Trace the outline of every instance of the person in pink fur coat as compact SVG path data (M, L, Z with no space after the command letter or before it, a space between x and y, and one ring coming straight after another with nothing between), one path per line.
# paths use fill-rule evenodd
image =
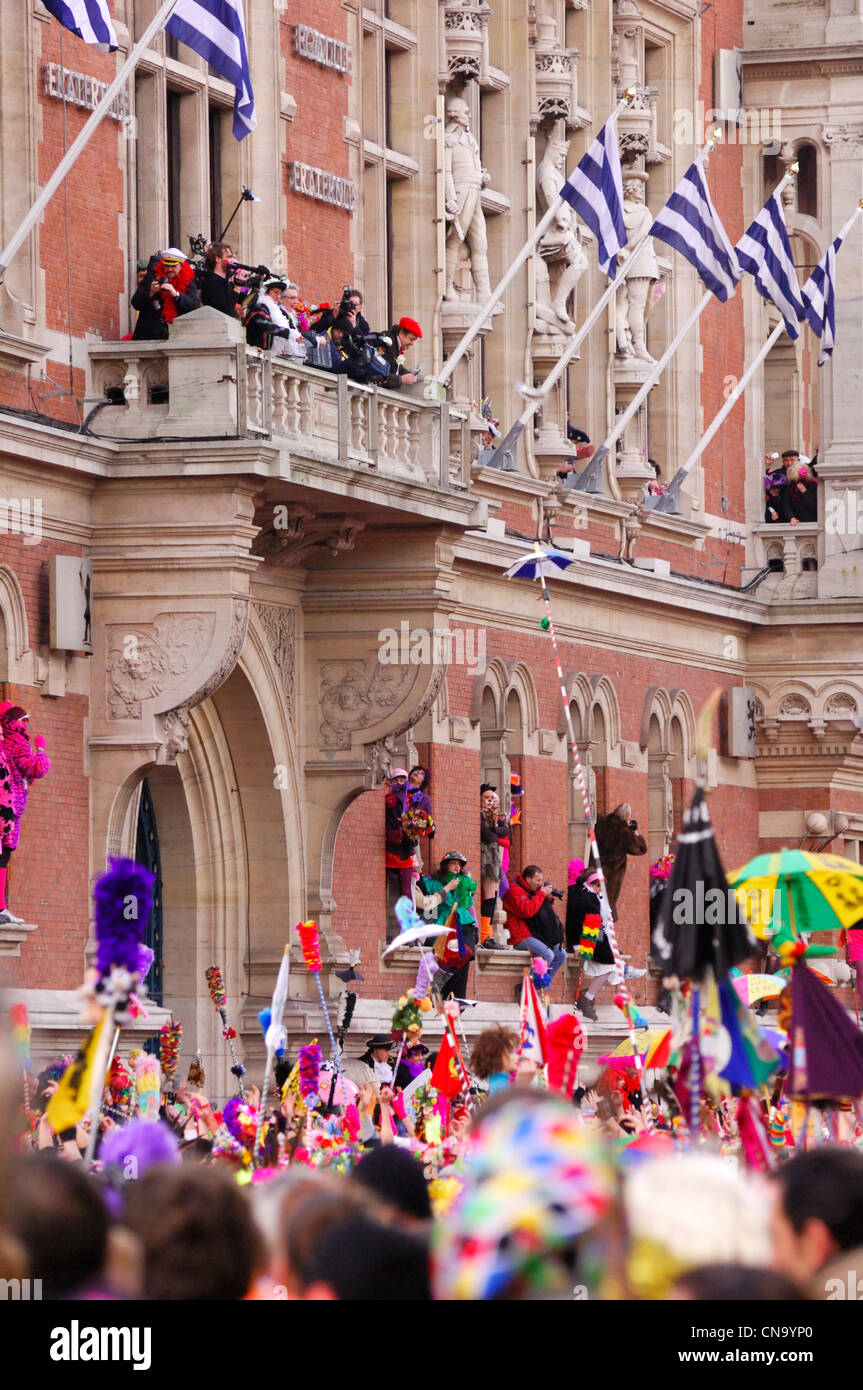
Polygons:
M5 894L7 871L11 855L19 844L21 819L25 810L30 782L42 778L49 771L50 762L45 749L45 739L38 734L31 743L28 730L28 716L22 708L7 700L0 702L0 810L0 925L23 921L8 910Z

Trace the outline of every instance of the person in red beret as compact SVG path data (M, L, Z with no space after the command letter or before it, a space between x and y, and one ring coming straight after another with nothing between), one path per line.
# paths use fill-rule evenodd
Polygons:
M395 326L385 335L381 335L381 346L390 365L390 374L384 385L389 389L399 389L404 385L414 385L418 379L419 371L406 370L404 366L405 355L416 342L423 337L419 323L404 315Z

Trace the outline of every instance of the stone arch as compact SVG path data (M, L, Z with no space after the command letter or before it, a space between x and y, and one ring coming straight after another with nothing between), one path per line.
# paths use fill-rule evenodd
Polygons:
M605 727L606 744L608 751L619 750L621 739L621 728L620 709L615 687L609 678L603 675L594 675L590 678L593 689L593 700L591 710L591 737L596 708L601 710Z
M659 727L661 739L659 747L666 751L669 746L669 728L674 700L664 688L657 686L652 686L647 689L643 702L640 735L640 745L643 751L651 747L650 739L651 721L654 718ZM653 752L658 752L660 748L654 748Z
M3 645L5 649L0 655L0 680L24 684L32 684L32 672L26 669L25 660L30 654L29 629L26 606L22 589L16 573L11 567L4 564L0 566L0 613L3 625Z
M507 697L514 691L518 695L523 717L523 732L526 737L534 736L540 725L538 697L532 675L528 667L524 663L518 662L511 672L506 693Z
M816 690L810 683L800 680L787 680L779 683L768 692L765 699L765 715L770 718L797 718L810 717L816 697ZM799 703L801 707L796 715L789 712L789 707L792 702Z
M488 661L484 672L474 678L470 716L474 722L480 722L483 717L483 705L486 691L490 691L494 702L496 724L503 726L503 710L505 693L510 682L510 671L500 658L494 657Z
M671 745L673 753L682 755L683 763L679 772L673 772L675 776L685 776L685 767L695 755L697 720L693 703L688 693L684 690L679 689L669 692L672 698L671 721L678 721L681 735L679 748L675 746L675 738L671 735Z

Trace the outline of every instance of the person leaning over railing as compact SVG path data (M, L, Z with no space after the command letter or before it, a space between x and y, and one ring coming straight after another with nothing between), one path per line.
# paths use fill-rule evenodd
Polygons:
M169 248L150 257L147 269L131 300L132 307L139 311L133 335L134 340L163 340L168 338L170 325L177 317L198 309L201 304L195 280L194 267L178 248Z

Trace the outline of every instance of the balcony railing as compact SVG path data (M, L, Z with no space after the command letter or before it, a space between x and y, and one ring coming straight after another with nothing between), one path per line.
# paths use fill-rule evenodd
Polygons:
M240 325L214 310L203 309L175 321L169 341L98 344L90 348L92 402L90 428L97 434L120 440L263 439L288 449L292 455L351 469L375 470L380 475L444 490L468 487L470 446L468 418L437 399L425 400L420 386L397 392L351 382L347 377L298 364L245 345Z
M783 599L817 597L818 550L820 527L817 523L800 523L794 526L776 523L759 525L753 528L755 547L754 563L760 569L769 568L771 572L759 587L759 592Z

